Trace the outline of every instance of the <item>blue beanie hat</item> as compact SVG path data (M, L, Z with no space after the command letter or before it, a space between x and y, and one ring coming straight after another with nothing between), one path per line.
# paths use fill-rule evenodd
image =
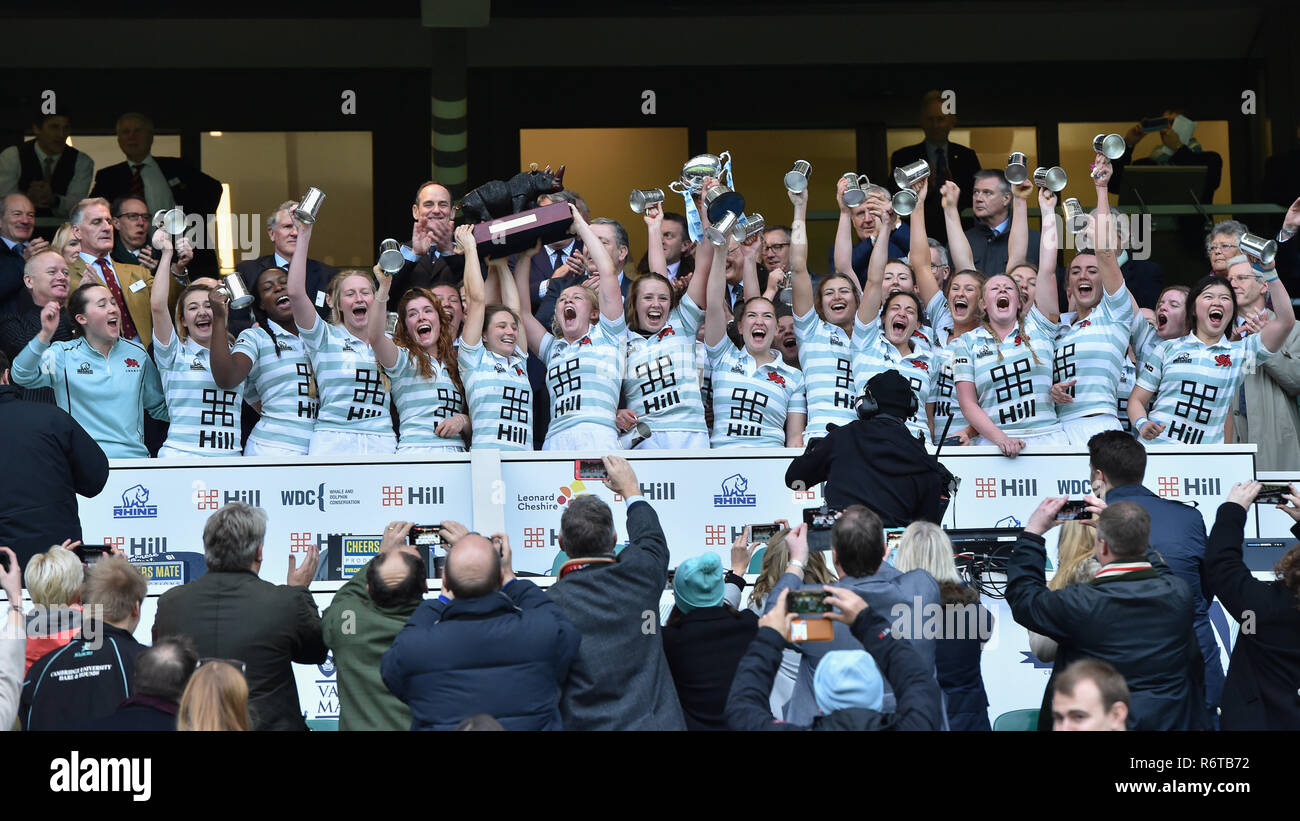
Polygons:
M816 702L822 713L827 714L846 709L861 708L880 711L883 700L883 679L873 658L863 650L830 651L818 663L815 671L813 684Z
M724 575L719 555L712 553L708 553L682 561L675 572L673 586L677 606L684 614L699 608L719 606L722 602L724 594Z

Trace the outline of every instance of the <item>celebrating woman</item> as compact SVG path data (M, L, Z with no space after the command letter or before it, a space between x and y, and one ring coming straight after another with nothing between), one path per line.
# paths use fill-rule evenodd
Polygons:
M306 289L306 262L313 224L299 224L299 235L289 270L288 291L293 316L312 367L320 401L320 407L309 450L310 455L394 453L397 447L388 405L388 385L367 339L369 311L382 311L382 304L375 303L375 285L371 274L360 270L346 270L335 275L328 288L328 302L332 311L332 323L321 323Z
M439 297L427 289L416 287L407 291L398 303L398 323L393 338L385 334L386 315L377 310L369 312L368 335L379 362L392 382L393 399L399 418L398 453L464 452L461 435L470 423L465 411L464 394L453 348L454 335L451 313ZM479 264L471 225L463 225L456 229L456 239L465 250L466 266ZM387 305L392 277L382 275L376 300L379 305Z
M628 328L623 400L627 407L617 414L620 429L626 430L639 421L649 425L652 435L638 446L642 449L708 449L710 444L699 380L695 338L702 324L706 278L692 276L684 293L676 290L662 272L668 270L661 238L664 217L660 202L647 207L644 216L649 232L648 261L650 271L631 283L626 314Z
M238 456L242 453L241 433L242 384L237 383L228 389L217 385L210 364L210 348L221 348L228 358L230 341L223 327L221 337L215 335L214 310L209 302L213 290L204 285L190 285L182 291L175 308L175 325L168 304L171 276L154 276L150 301L153 329L153 351L160 372L171 421L166 440L158 452L159 458L186 456ZM161 228L153 237L153 245L161 250L159 264L169 271L173 252L169 236Z
M552 416L543 450L596 450L605 453L618 447L615 419L622 382L623 353L627 326L623 311L623 299L614 266L607 249L570 202L574 228L596 265L596 291L582 284L566 287L558 299L551 332L526 311L521 316L530 349L544 363ZM521 295L530 293L528 266L515 265L516 287Z
M520 298L505 259L492 261L492 268L497 272L503 304L489 304L475 243L469 240L461 243L466 254L464 280L467 307L457 356L471 423L471 449L531 450L531 391L526 368L528 356L518 347ZM534 248L521 254L516 262L516 269L530 270L532 257L540 248L540 242Z

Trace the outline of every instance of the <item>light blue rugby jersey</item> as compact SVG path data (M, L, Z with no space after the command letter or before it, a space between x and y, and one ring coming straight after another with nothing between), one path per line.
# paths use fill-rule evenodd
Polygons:
M647 422L653 431L683 431L707 433L696 351L696 335L703 319L703 312L688 295L683 295L681 302L670 314L667 324L658 333L643 337L635 332L627 332L626 359L622 391L626 407L636 412L640 420Z
M210 352L192 339L182 340L174 330L168 343L164 344L153 338L153 351L158 366L171 420L165 445L190 455L201 456L237 456L242 454L241 429L242 384L232 389L218 387L211 374ZM213 340L213 344L226 344L224 340Z
M585 334L572 343L546 332L539 349L540 357L546 368L546 381L552 412L548 435L563 431L582 423L593 423L616 429L615 420L623 378L624 348L627 332L626 321L622 315L611 321L602 315L598 323L589 327Z
M954 345L954 380L974 383L980 406L989 416L991 421L1009 437L1038 435L1060 431L1060 426L1050 394L1054 352L1053 343L1056 327L1034 307L1025 318L1025 337L1014 327L1004 340L998 340L983 326L963 334Z
M355 337L342 325L332 325L318 318L310 332L299 327L300 336L315 374L320 404L316 426L318 430L378 434L392 434L392 422L388 404L388 396L381 377L381 370L369 343Z
M1072 389L1074 402L1056 405L1058 418L1062 422L1095 415L1109 416L1115 410L1120 379L1122 375L1135 312L1128 289L1122 285L1115 294L1104 293L1101 301L1084 320L1077 320L1074 313L1063 313L1054 344L1054 382L1078 380Z
M786 447L785 424L789 413L807 413L802 372L787 365L778 353L770 363L759 366L746 350L738 349L725 334L718 344L707 348L712 372L713 414L714 421L711 442L713 448L748 447Z
M458 348L458 361L462 381L466 391L472 430L471 449L490 449L514 451L531 450L531 390L526 368L527 356L517 347L514 356L507 358L488 351L481 340L475 345L460 344Z
M924 441L932 439L926 407L927 402L933 401L934 383L938 371L933 350L929 346L913 342L913 354L902 356L882 333L882 323L879 316L869 324L863 324L859 318L855 318L853 345L854 356L853 369L863 388L871 377L886 370L894 370L907 380L918 402L918 411L905 421L909 431Z
M443 438L435 433L440 422L465 410L464 398L452 380L449 370L430 356L433 378L420 377L415 359L407 349L399 346L396 366L388 372L392 385L393 398L399 417L399 443L408 445L464 446L460 435Z
M855 382L853 367L854 353L850 336L840 328L821 319L813 307L804 314L795 316L794 325L807 402L808 422L805 432L805 441L825 435L829 424L844 425L856 419L856 402L859 388Z
M244 383L244 396L249 403L261 402L261 417L250 435L251 439L307 453L319 408L319 400L311 395L311 368L302 340L272 320L268 320L275 337L274 343L265 329L253 328L242 331L231 353L240 353L252 360L252 367Z
M934 333L935 346L933 350L932 364L935 369L933 381L932 400L934 404L934 443L938 444L947 428L949 437L955 436L966 428L969 424L962 414L955 390L955 384L953 363L955 358L953 349L957 337L952 337L953 323L949 305L943 292L937 292L932 298L926 308Z

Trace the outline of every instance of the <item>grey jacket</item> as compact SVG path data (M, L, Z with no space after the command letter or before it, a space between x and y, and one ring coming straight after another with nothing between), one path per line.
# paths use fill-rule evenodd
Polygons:
M902 573L889 564L882 564L876 574L868 577L843 577L834 585L849 588L859 593L872 609L881 615L893 626L904 631L901 635L908 639L932 675L935 668L936 640L914 635L914 621L924 616L926 605L940 606L940 592L938 582L923 569ZM832 641L804 642L794 646L802 656L793 694L786 710L785 721L802 726L811 725L818 712L813 689L813 678L818 660L830 651L862 649L861 642L854 638L846 625L835 621ZM766 609L772 609L785 588L797 589L804 584L796 575L787 573L778 582L767 598ZM882 712L892 712L895 708L894 696L886 680ZM914 618L918 598L921 610ZM896 605L902 605L906 610L895 610Z
M636 500L627 508L628 545L613 563L596 564L566 573L548 592L581 634L581 646L562 689L560 712L565 730L686 730L686 726L662 646L658 615L659 601L666 586L669 552L656 512L645 500Z
M1300 415L1297 411L1297 396L1300 392L1300 323L1296 324L1280 349L1260 363L1255 373L1246 375L1241 390L1245 392L1247 416L1241 416L1239 395L1233 406L1234 438L1236 442L1257 444L1256 467L1257 471L1279 471L1300 469Z

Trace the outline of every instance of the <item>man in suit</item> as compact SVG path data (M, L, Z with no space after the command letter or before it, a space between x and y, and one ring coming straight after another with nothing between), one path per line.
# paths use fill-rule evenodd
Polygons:
M67 217L75 204L88 195L95 165L89 156L68 145L69 119L63 114L43 114L31 126L36 138L0 152L0 196L18 192L25 194L36 207L39 217Z
M975 268L989 275L1008 273L1009 254L1009 233L1012 219L1011 210L1012 198L1011 187L1001 170L981 170L975 175L973 197L973 211L976 223L964 233L970 245ZM1028 233L1027 261L1036 266L1039 260L1040 240L1039 233L1031 229ZM1023 198L1016 207L1025 208L1029 202Z
M152 341L152 318L150 306L150 291L154 276L143 266L111 261L111 253L115 242L109 203L102 198L91 198L78 203L73 209L70 220L81 244L79 256L68 266L69 292L73 292L86 280L106 285L113 295L122 316L122 337L134 340L147 347ZM173 265L172 275L179 277L191 257L189 250L184 248L177 263ZM170 288L169 306L174 307L182 287Z
M959 211L972 206L971 188L975 173L981 169L980 161L975 151L965 146L949 142L948 137L956 122L956 116L945 111L946 104L941 93L936 90L927 93L922 100L920 124L925 134L924 142L896 150L891 158L892 167L900 167L924 158L931 167L929 190L936 193L945 181L952 180L960 187ZM926 222L928 226L943 226L940 197L930 196L925 200Z
M112 203L110 209L117 238L111 256L112 261L143 266L151 273L155 273L158 259L149 239L152 233L150 216L147 205L142 197L129 195L124 197L120 197Z
M535 254L531 259L530 276L530 293L531 311L536 315L549 289L549 280L555 277L570 277L575 272L566 267L566 263L576 254L584 250L582 241L573 234L544 246L542 253ZM587 223L591 223L590 213L584 199L576 193L566 189L538 197L538 206L561 202L572 202Z
M560 546L571 558L561 568L549 594L583 637L562 689L560 712L565 730L686 730L686 725L663 649L658 627L659 600L667 582L669 551L656 513L641 495L640 484L629 462L616 456L606 456L602 460L610 478L605 482L612 491L624 497L627 507L628 547L615 556L616 533L611 512L605 503L593 495L580 495L567 504L561 520Z
M153 630L154 642L167 636L186 635L192 638L200 657L243 660L249 689L249 708L256 730L306 730L291 663L322 664L327 656L320 617L308 587L320 559L316 547L311 547L300 568L291 554L286 586L277 586L260 578L266 525L265 511L234 501L214 513L205 524L203 539L207 572L197 580L169 590L158 601Z
M288 201L281 204L266 220L267 233L273 247L273 253L250 260L245 260L237 264L235 270L241 276L249 293L257 297L257 278L268 268L279 268L287 272L297 243L298 235L298 223L293 217L293 211L300 204L295 201ZM307 293L312 299L319 316L328 322L331 312L326 300L329 285L338 269L310 257L307 261L306 276ZM252 325L253 320L251 308L230 317L230 332L236 335Z
M1109 504L1122 500L1134 502L1146 510L1151 520L1151 550L1159 553L1174 575L1185 583L1190 592L1194 610L1192 625L1204 666L1205 703L1213 716L1219 705L1224 683L1224 673L1219 649L1209 617L1209 603L1213 596L1206 587L1203 567L1206 548L1206 533L1203 517L1197 510L1174 500L1163 499L1142 485L1147 463L1147 451L1140 441L1121 431L1110 431L1095 435L1089 441L1091 479L1093 492Z
M464 257L453 252L453 202L449 188L433 180L422 183L417 192L412 208L413 227L410 246L402 246L401 251L407 262L393 278L388 305L388 311L396 311L403 295L410 289L416 287L430 288L437 281L459 286L463 278Z
M19 192L0 198L0 315L13 309L13 302L23 295L24 286L23 279L26 261L49 246L44 240L32 240L35 222L35 209L29 198Z
M146 115L133 112L119 116L116 127L119 146L127 161L104 168L97 173L91 195L112 201L124 195L143 196L150 212L180 206L186 214L214 215L222 196L222 187L219 181L197 170L180 158L168 157L153 157L151 153L154 137L153 123ZM206 249L197 252L193 267L195 276L216 276L218 269L215 251Z

